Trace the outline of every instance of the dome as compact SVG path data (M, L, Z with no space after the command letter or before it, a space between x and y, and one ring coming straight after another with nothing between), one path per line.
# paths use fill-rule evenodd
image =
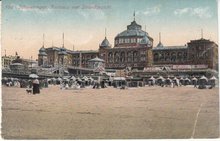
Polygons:
M163 45L160 41L156 47L163 47Z
M145 35L142 39L140 43L141 44L147 44L148 45L149 44L150 46L151 42L147 36Z
M148 37L148 33L142 30L141 29L141 25L139 25L135 22L137 21L133 21L132 23L131 21L131 24L127 26L127 30L125 30L117 35L116 38L120 37L124 37L137 36L143 36L147 35Z
M109 42L106 37L105 38L102 42L100 46L101 47L110 47L111 46Z
M40 48L39 52L45 52L46 50L44 47L44 46Z
M104 60L97 57L95 58L94 58L88 61L91 62L106 62Z
M58 52L58 55L67 55L66 49L63 47L59 49L61 50Z
M14 60L13 59L12 63L22 63L23 61L19 56Z
M134 19L133 23L132 21L131 24L127 26L127 29L132 30L141 30L141 25L138 25Z
M39 55L42 56L47 56L47 53L45 52L40 52Z
M47 56L46 49L45 50L44 46L42 46L39 51L39 55L43 56Z

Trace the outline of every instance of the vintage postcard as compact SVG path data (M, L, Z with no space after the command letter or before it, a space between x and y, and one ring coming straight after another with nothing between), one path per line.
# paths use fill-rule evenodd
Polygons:
M218 0L213 0L3 0L1 4L2 11L1 16L1 35L2 39L1 46L1 72L2 109L1 138L6 139L201 139L219 138L219 103L218 66Z

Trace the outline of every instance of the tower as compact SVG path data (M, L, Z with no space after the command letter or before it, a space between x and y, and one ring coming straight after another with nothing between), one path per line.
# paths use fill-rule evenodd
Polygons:
M66 48L64 46L64 34L63 32L62 39L62 46L59 51L58 54L58 63L60 66L64 66L67 65L68 61L67 63L67 55Z
M47 66L47 55L46 50L44 46L45 46L44 43L45 37L43 33L43 39L42 46L39 51L38 58L38 65L43 67L46 66Z

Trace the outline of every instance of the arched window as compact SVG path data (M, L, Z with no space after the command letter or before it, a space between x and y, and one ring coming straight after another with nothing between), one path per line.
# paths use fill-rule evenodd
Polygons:
M155 58L153 58L156 63L159 59L159 54L158 53L154 53L153 57Z
M112 52L109 52L108 55L108 62L111 63L113 62L113 56Z
M159 52L159 59L160 61L164 61L165 59L165 55L162 51L160 54Z
M127 60L128 62L132 62L133 58L133 55L131 51L127 52Z
M165 54L165 61L170 61L170 54L171 53L167 52Z
M176 61L176 54L177 53L173 52L171 54L171 61L174 62Z
M133 54L133 60L134 62L138 62L139 60L139 56L137 51L134 51Z
M120 57L120 62L125 62L125 52L121 52Z
M178 52L177 55L177 59L180 61L182 61L182 52Z
M114 55L114 62L119 62L119 59L120 57L118 52L115 52Z

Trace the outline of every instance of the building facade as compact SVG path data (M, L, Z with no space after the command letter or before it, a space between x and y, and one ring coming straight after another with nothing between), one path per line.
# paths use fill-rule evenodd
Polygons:
M157 46L152 49L153 53L153 64L156 65L202 65L208 67L206 68L216 69L217 71L218 63L218 45L212 41L201 38L201 39L196 40L192 40L189 42L184 46L164 46L160 41Z
M8 56L4 55L6 56L2 56L2 67L3 69L8 68L10 68L10 65L13 63L11 62L17 58L17 56Z
M152 55L153 39L149 36L147 32L143 31L141 25L137 24L135 20L134 18L134 20L131 24L127 26L127 29L120 33L115 37L114 43L114 47L111 47L111 45L107 39L105 36L105 38L99 46L99 55L101 59L105 60L105 65L107 69L123 69L127 67L130 67L138 69L142 69L147 66L151 64L152 64Z
M208 40L202 38L197 40L192 40L183 46L164 46L160 40L157 46L153 47L153 38L149 36L147 32L142 30L142 26L136 23L135 19L126 27L128 28L115 36L114 41L114 47L110 44L106 36L99 46L99 50L75 51L66 49L64 46L60 47L54 47L44 48L44 46L39 50L38 59L38 64L43 67L48 66L54 67L59 66L71 66L81 68L89 68L89 60L98 57L104 60L106 69L124 69L127 67L134 69L143 70L146 68L154 66L191 65L202 65L206 66L211 69L217 69L218 65L218 45L212 41Z

